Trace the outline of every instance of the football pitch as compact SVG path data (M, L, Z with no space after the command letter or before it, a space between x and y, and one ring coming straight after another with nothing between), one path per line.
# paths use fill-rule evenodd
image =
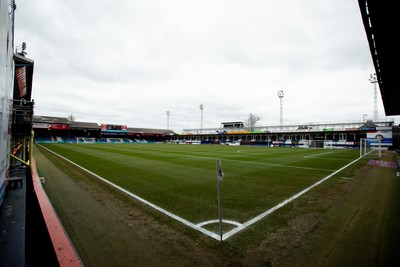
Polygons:
M41 145L83 169L105 182L149 206L178 221L215 239L220 240L218 218L216 160L221 159L224 174L221 191L223 226L223 241L262 219L281 207L312 190L317 190L319 184L336 175L359 158L359 150L282 148L247 146L191 145L161 144L47 144Z

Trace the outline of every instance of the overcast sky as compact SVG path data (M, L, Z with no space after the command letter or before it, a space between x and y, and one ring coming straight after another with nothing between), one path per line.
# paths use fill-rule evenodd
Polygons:
M185 128L199 128L201 123L200 103L204 105L203 128L215 128L228 121L246 121L251 112L262 118L258 125L279 125L280 107L277 92L283 89L283 122L290 123L360 120L367 114L367 118L373 118L374 102L373 86L368 79L374 69L357 1L341 0L250 0L246 1L232 0L122 0L118 1L92 0L22 0L16 2L16 44L27 42L27 56L35 61L33 92L36 115L67 117L70 113L79 121L126 125L130 127L167 128L166 111L170 111L169 124L171 129L180 132ZM378 110L380 117L384 116L382 101L379 93Z

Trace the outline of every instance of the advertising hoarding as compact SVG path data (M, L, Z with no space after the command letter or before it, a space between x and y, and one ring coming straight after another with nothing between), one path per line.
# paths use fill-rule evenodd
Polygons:
M56 124L38 123L34 123L33 126L34 129L40 129L57 130L69 130L69 125L67 124Z

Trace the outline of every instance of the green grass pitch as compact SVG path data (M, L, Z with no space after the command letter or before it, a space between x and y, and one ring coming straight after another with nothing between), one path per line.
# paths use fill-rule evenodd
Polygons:
M196 224L206 221L217 219L216 158L221 160L225 176L221 186L222 202L222 212L224 219L242 223L251 219L311 185L356 159L359 154L359 150L337 150L259 147L245 146L240 147L211 145L137 144L47 144L43 146L142 198L176 215Z

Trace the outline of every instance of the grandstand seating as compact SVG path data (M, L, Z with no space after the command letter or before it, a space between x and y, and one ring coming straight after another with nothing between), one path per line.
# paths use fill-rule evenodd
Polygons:
M35 142L38 143L53 143L54 141L52 137L50 136L39 136L35 137Z
M65 140L66 143L77 143L77 139L74 137L67 137Z
M86 137L77 137L76 139L78 143L96 143L96 138Z
M149 141L150 142L163 142L170 136L176 134L172 131L164 129L132 128L128 128L123 131L111 132L102 130L99 124L91 122L82 122L70 121L66 118L59 117L41 116L33 116L35 139L38 142L48 142L54 143L58 142L77 143L93 143L97 142L104 143L141 143Z
M107 138L107 143L123 143L122 138Z

